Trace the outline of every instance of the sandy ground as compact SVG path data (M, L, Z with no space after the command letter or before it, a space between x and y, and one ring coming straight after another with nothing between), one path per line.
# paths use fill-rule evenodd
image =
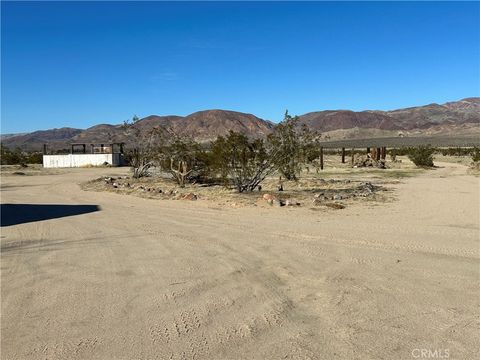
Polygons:
M28 204L99 205L98 211L2 227L1 282L1 359L410 359L419 358L421 349L452 359L473 359L479 355L479 178L466 175L466 167L460 164L441 163L442 168L407 179L395 187L397 202L349 207L343 210L313 211L306 208L221 208L206 202L159 201L115 194L82 191L77 183L106 174L122 174L126 169L79 169L42 176L3 176L1 203ZM59 214L46 207L43 216L52 217Z

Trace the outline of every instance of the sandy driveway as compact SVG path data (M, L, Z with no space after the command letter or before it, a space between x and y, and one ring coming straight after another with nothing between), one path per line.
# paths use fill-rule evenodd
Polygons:
M450 359L473 359L479 354L479 179L465 174L465 166L450 164L439 164L445 167L407 180L395 190L399 201L375 206L353 206L344 210L314 211L307 209L265 209L257 208L221 209L205 202L161 201L113 194L82 191L76 183L107 173L122 173L125 169L76 169L67 174L44 176L5 176L2 180L2 203L29 204L96 205L100 207L65 207L72 215L2 227L1 267L1 359L389 359L416 359L422 349L448 355ZM44 217L57 216L62 208L45 206Z

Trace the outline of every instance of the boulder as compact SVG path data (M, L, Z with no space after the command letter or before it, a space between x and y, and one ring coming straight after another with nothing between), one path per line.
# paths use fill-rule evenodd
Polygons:
M182 194L180 198L183 200L189 200L193 201L198 199L196 198L198 198L196 194L192 193L185 193L187 194Z
M376 189L376 187L372 184L369 182L363 182L365 183L361 183L357 188L357 190L359 190L363 192L369 193L373 193Z
M294 199L290 198L292 199L287 199L285 202L285 206L298 206L301 204L295 199Z
M285 205L283 201L276 199L275 199L271 201L271 205L277 207L281 207Z
M276 199L276 197L274 195L266 193L266 194L263 195L263 199L267 201L272 201Z

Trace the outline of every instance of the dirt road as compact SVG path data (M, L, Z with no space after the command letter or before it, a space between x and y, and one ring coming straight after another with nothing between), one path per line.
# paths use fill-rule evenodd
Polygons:
M397 202L373 206L353 206L343 210L315 211L307 209L218 208L201 200L194 202L149 200L131 196L81 191L77 183L105 174L125 173L125 169L76 169L60 175L28 176L3 176L1 203L20 204L93 205L85 206L42 207L37 219L28 215L34 206L9 207L21 220L10 219L11 225L2 228L1 283L1 359L416 359L422 350L446 354L452 359L473 359L479 354L479 179L465 174L465 166L444 163L441 168L407 180L396 188Z

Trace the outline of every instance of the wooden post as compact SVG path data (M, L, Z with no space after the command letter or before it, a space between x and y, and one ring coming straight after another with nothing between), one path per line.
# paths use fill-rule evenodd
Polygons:
M382 147L381 159L384 160L386 159L387 148L386 147Z
M380 150L381 150L378 146L376 149L376 160L379 161L380 159Z
M320 169L323 170L324 168L323 150L323 147L320 147Z
M370 147L368 147L366 148L367 154L367 155L370 154Z
M351 151L351 165L353 168L354 164L354 150L356 149L352 148Z
M46 155L47 153L47 144L43 144L43 154Z
M71 148L71 154L75 153L74 152L74 146L72 143Z
M82 144L83 146L83 153L86 154L86 144Z
M346 156L345 152L346 154L345 149L345 147L342 147L342 156L341 154L342 163L345 163L345 154Z

